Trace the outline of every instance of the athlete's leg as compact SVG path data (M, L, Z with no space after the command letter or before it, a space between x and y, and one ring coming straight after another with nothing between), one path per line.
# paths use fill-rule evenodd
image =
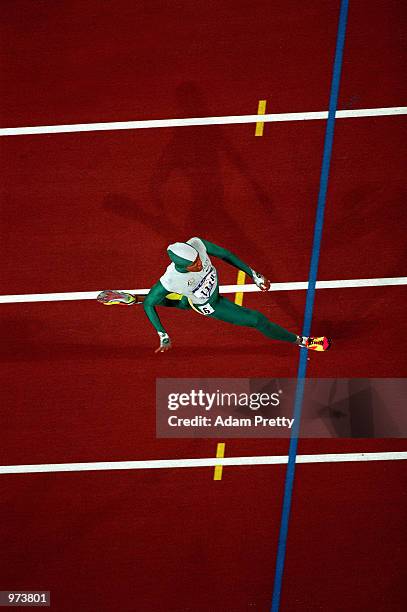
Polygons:
M98 301L106 305L111 305L122 304L130 306L131 305L143 303L145 296L136 295L118 290L105 290L97 296ZM161 306L174 307L181 309L190 309L189 303L186 297L175 293L169 293L159 305Z
M286 341L292 343L298 343L298 336L275 323L271 322L267 317L260 312L240 306L221 296L220 295L219 300L212 306L216 309L210 316L213 318L241 326L253 327L268 337L277 340Z

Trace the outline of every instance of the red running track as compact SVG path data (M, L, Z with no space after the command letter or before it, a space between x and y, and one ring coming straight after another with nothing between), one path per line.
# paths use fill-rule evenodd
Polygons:
M254 138L254 125L10 138L0 141L3 171L1 259L7 262L1 281L1 294L98 290L106 287L149 286L165 266L164 247L173 240L199 234L232 249L278 282L307 279L324 135L324 122L266 125L264 138ZM268 98L271 112L327 109L339 3L311 2L308 6L238 3L172 3L88 2L40 3L6 0L2 31L3 84L2 121L3 126L254 113L259 99ZM221 483L212 481L212 469L5 476L0 479L2 521L0 539L8 557L2 565L2 588L51 589L53 609L60 611L267 611L270 603L285 467L226 468ZM154 378L170 376L296 376L296 348L265 342L259 335L184 313L162 314L176 344L171 354L154 356L156 335L136 309L108 309L91 302L3 305L0 312L2 331L2 464L215 456L216 440L156 440L154 429ZM282 610L402 610L403 519L406 500L402 461L370 464L331 464L298 466L283 587ZM401 117L337 121L319 279L402 276L405 259ZM310 355L309 376L406 376L404 287L317 291L313 327L335 336L335 349L326 355ZM367 13L360 4L351 3L339 108L401 105L405 91L400 66L404 13L400 2L371 2ZM302 327L305 291L246 296L244 301L295 332ZM405 440L301 440L299 453L406 450ZM287 441L233 440L226 442L226 455L287 454ZM219 265L223 283L235 282L235 272Z

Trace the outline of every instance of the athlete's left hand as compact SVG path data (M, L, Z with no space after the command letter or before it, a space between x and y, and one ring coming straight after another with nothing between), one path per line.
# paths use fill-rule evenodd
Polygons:
M269 280L267 279L262 275L258 273L253 270L253 279L257 287L261 289L263 291L269 291L270 287L271 284Z
M155 351L156 354L160 352L165 352L171 349L172 348L172 344L170 339L167 333L159 332L158 333L160 340L160 345Z

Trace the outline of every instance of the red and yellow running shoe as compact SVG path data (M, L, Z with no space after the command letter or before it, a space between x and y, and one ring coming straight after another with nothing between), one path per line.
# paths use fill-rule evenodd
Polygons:
M320 337L302 337L303 342L299 345L310 350L321 351L326 351L330 348L332 343L331 339L324 336Z
M112 290L104 290L97 296L97 300L105 305L111 305L120 304L130 306L140 302L139 301L136 295L130 294L122 291Z

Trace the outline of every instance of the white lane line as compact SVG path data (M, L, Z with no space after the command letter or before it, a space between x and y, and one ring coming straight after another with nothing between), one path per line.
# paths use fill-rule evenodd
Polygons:
M45 293L35 294L0 295L0 303L48 302L55 301L92 300L96 298L100 291L90 291L86 292ZM317 281L316 286L317 289L325 289L390 286L399 285L407 285L407 277L393 277L387 278L349 279L341 280ZM271 292L281 291L306 290L308 286L308 282L286 282L282 283L273 283L270 287ZM244 292L254 292L261 291L252 283L244 285L224 285L220 287L220 292L225 294L229 293ZM124 291L139 295L146 295L150 289L121 289Z
M290 121L323 120L328 119L328 111L318 111L314 112L276 113L260 115L217 116L211 117L183 118L127 121L77 124L54 125L0 128L0 136L7 136L30 135L96 131L124 130L194 126L212 125L243 124L263 122L283 122ZM407 107L389 107L387 108L379 108L340 110L336 111L336 118L355 118L398 115L407 115Z
M219 458L215 457L182 459L119 461L76 463L20 465L6 465L0 466L0 474L17 474L53 472L67 472L117 470L166 469L203 467L212 467L217 465L228 466L277 465L288 463L288 456L244 456L242 457L235 457ZM402 460L407 460L407 452L377 452L365 453L320 454L300 455L296 456L296 462L305 464L318 463L354 462Z

